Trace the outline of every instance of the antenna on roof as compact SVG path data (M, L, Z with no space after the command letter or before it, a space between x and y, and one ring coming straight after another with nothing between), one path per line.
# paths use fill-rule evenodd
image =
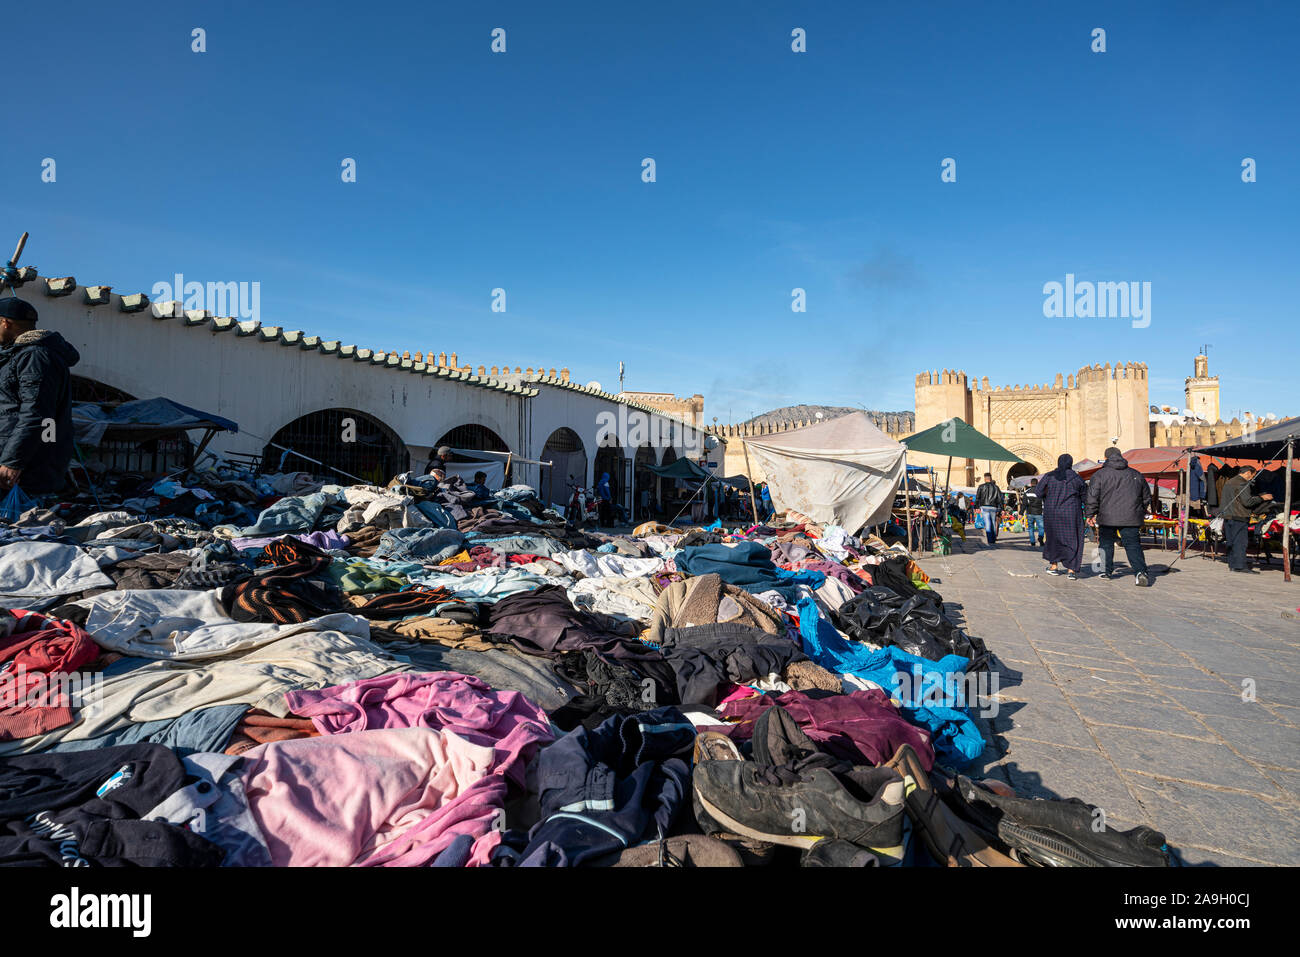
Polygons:
M14 287L14 282L17 278L17 264L24 250L29 234L25 231L19 239L12 257L0 273L0 291L4 286L8 286L15 296Z

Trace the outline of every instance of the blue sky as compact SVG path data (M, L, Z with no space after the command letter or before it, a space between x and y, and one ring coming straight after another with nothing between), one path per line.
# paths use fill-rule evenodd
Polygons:
M0 167L7 196L0 237L32 232L25 262L51 274L143 293L179 272L192 281L260 281L262 321L378 349L454 351L470 363L570 367L575 378L617 389L618 361L627 363L626 388L705 394L707 417L726 421L794 402L910 409L915 372L956 367L999 384L1042 382L1091 362L1147 361L1153 402L1182 403L1182 383L1202 342L1221 381L1223 410L1300 414L1288 350L1297 328L1299 4L1171 3L527 3L387 4L135 3L122 6L51 1L6 9L5 70L12 102ZM1044 282L1078 280L1151 282L1151 321L1043 318ZM506 28L506 53L490 52L492 28ZM790 311L792 288L806 289L807 313ZM1241 182L1242 158L1256 159L1258 182ZM192 28L206 29L207 53L191 52ZM940 182L943 158L957 160L957 182ZM357 182L341 182L342 158L357 160ZM793 28L807 30L807 53L791 52ZM642 158L655 158L657 182L641 182ZM507 312L491 312L491 290L505 288ZM1091 52L1093 28L1106 29L1106 53ZM56 159L57 181L41 182L43 158Z

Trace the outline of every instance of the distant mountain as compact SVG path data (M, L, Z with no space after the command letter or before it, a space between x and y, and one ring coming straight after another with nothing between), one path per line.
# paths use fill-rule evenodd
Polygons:
M795 422L816 421L818 412L822 413L823 421L864 410L859 408L801 404L776 409L751 418L744 424L767 425L788 425ZM888 434L905 434L914 431L915 416L913 411L892 412L865 410L876 426Z

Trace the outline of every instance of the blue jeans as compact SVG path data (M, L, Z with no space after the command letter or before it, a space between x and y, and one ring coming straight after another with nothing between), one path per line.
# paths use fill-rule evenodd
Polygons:
M466 537L457 530L437 527L391 529L384 532L372 556L374 560L406 561L435 564L455 555L465 547Z
M992 506L982 506L980 511L983 518L987 544L993 545L996 541L999 523L999 509Z
M1027 514L1026 519L1027 529L1029 533L1032 547L1040 542L1045 542L1045 535L1044 520L1042 514Z

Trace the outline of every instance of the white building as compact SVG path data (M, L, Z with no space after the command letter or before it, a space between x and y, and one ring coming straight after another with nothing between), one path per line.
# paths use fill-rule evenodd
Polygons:
M551 468L511 463L513 480L537 486L547 501L565 502L569 478L590 488L603 470L611 473L618 499L628 506L651 476L643 469L686 455L699 460L706 436L692 426L662 412L568 380L568 370L476 368L441 357L377 352L282 327L182 310L181 302L152 302L143 294L117 295L107 286L78 287L75 278L43 279L31 267L21 269L18 294L38 308L39 326L59 331L82 355L73 371L78 398L107 397L142 399L159 396L236 421L240 432L218 435L210 447L217 452L264 457L271 469L322 471L296 454L311 456L354 474L376 471L387 477L409 467L420 469L437 446L508 452L527 460L555 463ZM631 428L602 445L609 421L627 422L630 418L649 428ZM344 443L343 420L352 419L355 439Z

